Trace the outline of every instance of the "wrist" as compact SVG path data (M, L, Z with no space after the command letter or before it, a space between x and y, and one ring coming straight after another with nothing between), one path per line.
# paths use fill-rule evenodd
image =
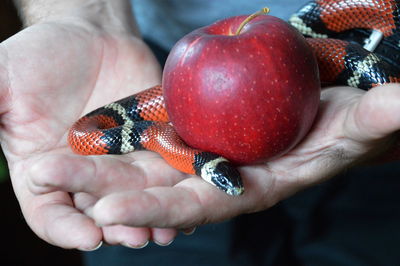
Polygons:
M129 0L115 0L111 1L103 0L33 0L14 0L19 12L25 26L29 26L34 24L43 22L60 21L78 22L85 21L99 29L109 31L131 33L138 35L138 30L134 19L132 13L131 5Z

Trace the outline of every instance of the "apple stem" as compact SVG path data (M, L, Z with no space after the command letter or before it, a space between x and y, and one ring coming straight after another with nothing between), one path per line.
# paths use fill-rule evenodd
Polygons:
M270 9L267 7L265 7L259 11L252 14L247 17L239 26L239 27L236 32L235 35L239 35L246 24L252 20L256 17L260 15L263 15L269 13Z

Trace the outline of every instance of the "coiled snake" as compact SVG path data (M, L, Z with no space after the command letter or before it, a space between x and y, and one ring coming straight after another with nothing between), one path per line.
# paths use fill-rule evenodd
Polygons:
M381 84L400 81L400 64L399 1L391 0L329 0L325 1L317 0L309 3L290 18L289 23L298 29L307 39L317 57L322 85L332 84L341 85L347 85L366 90ZM164 105L161 86L156 86L100 108L84 116L73 125L69 133L68 140L70 145L74 152L85 155L116 154L121 154L144 149L154 151L160 154L170 165L183 172L197 175L230 195L241 195L244 190L240 175L234 166L227 159L215 154L190 148L181 140L173 128L168 122L168 116Z

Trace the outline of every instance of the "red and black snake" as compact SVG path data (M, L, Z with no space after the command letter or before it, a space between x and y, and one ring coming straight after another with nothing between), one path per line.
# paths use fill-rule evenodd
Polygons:
M289 23L298 29L307 39L317 56L322 84L348 85L362 89L369 89L380 84L395 82L400 82L400 65L399 0L316 0L306 5L290 18ZM183 172L197 175L230 195L241 195L244 191L240 175L234 166L226 159L213 153L192 149L182 141L168 121L168 116L164 104L161 86L156 86L139 93L128 97L100 108L84 116L73 125L69 133L68 140L70 145L74 152L85 155L121 154L144 149L154 151L160 154L170 165ZM383 39L369 51L363 48L365 42L372 33L382 35Z
M243 187L240 175L234 166L227 160L219 155L190 148L182 141L168 121L168 117L163 99L161 86L156 86L139 93L128 97L95 110L83 117L74 124L69 133L68 140L71 147L76 153L86 155L117 154L122 154L144 149L157 152L171 165L182 172L199 176L231 195L239 195L243 193Z

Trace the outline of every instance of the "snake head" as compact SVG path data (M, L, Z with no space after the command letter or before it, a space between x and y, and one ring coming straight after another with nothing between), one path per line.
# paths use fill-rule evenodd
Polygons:
M205 180L215 186L219 189L230 195L235 196L243 194L244 189L241 176L237 169L228 161L224 157L220 157L209 162L202 167L200 176Z

